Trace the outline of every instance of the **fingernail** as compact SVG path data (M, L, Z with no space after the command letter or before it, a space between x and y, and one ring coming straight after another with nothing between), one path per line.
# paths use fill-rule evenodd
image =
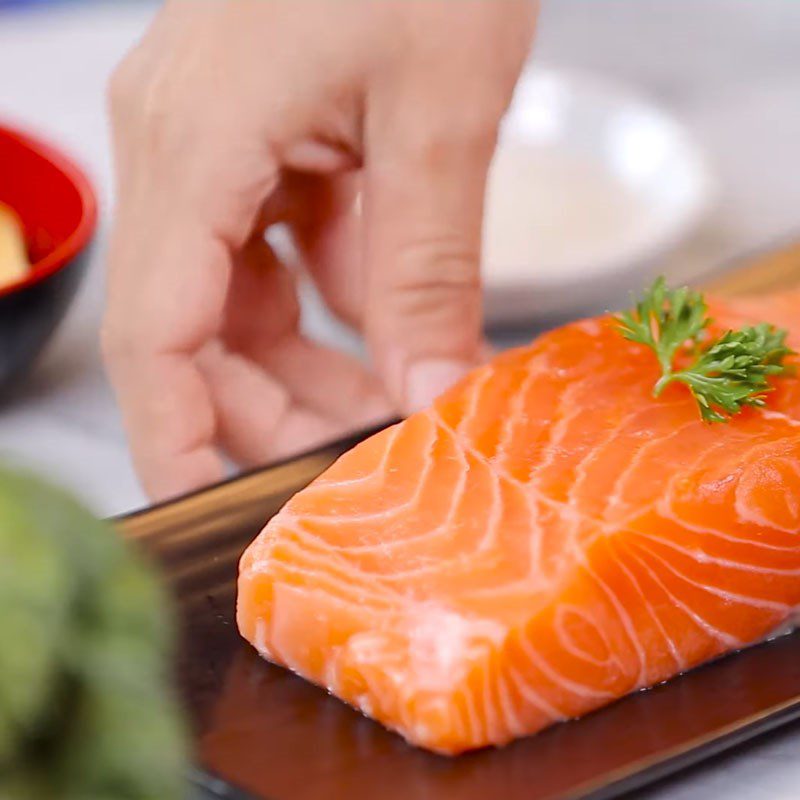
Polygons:
M404 397L407 412L413 412L430 406L434 400L451 387L469 371L471 366L465 363L448 359L426 359L411 363L406 372Z

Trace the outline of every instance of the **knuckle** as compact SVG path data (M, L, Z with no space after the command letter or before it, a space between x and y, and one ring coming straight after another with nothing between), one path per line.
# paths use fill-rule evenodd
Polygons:
M425 239L419 239L403 248L398 254L397 269L389 279L388 293L390 300L390 312L400 317L410 319L438 319L446 324L461 325L480 310L481 287L476 252L459 238L444 238L438 235Z
M437 287L454 291L473 289L479 287L478 256L477 247L456 233L450 234L433 233L428 235L417 236L414 240L401 247L398 254L398 267L394 275L395 289L401 290L423 291Z
M480 293L477 288L471 287L465 290L463 286L457 289L450 285L442 283L431 283L422 289L418 287L413 290L402 290L394 293L391 312L397 317L404 319L430 320L436 318L456 327L459 327L472 318L475 311L480 308Z
M425 331L429 329L432 321L438 321L447 329L446 333L451 333L453 329L458 329L473 317L473 311L479 307L477 292L474 297L461 291L455 293L452 288L444 285L435 285L422 292L402 292L395 295L392 310L396 319L413 320L420 324L425 323Z
M406 348L413 349L450 348L457 344L468 350L474 333L480 326L482 302L481 290L476 281L462 279L446 269L436 274L432 274L420 281L397 284L381 302L368 308L367 329L369 334L376 338L402 336Z
M153 157L173 156L176 148L169 146L169 141L175 138L176 128L195 128L194 119L186 120L186 110L174 101L178 95L171 69L155 68L136 52L132 52L117 66L107 85L107 103L114 133L136 141L136 146Z
M449 341L460 338L469 339L471 332L479 323L481 312L481 288L476 251L460 238L436 236L418 238L398 251L396 268L387 278L385 302L374 303L369 310L369 327L380 329L401 327L406 335L414 339L439 339Z

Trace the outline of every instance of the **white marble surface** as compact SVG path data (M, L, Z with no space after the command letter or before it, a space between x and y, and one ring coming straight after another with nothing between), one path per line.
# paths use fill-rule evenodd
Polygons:
M535 57L552 64L590 68L620 78L648 92L682 115L704 147L719 178L720 203L700 232L667 265L673 273L692 272L800 229L800 3L795 0L574 0L545 0ZM104 515L128 510L144 502L129 461L117 413L98 359L96 336L102 301L102 245L75 306L29 381L14 402L0 410L0 454L30 465L74 489ZM0 118L18 121L49 133L75 153L95 177L106 210L110 197L110 172L103 107L103 85L113 64L144 27L153 5L141 0L135 3L67 4L56 8L0 13ZM646 795L664 800L725 797L734 800L779 800L800 797L800 731L789 731L745 751L673 781ZM102 243L107 217L104 213L100 237Z

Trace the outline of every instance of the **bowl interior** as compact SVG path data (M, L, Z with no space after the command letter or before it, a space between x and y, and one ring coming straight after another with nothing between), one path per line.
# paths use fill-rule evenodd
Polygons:
M523 316L543 311L565 311L579 299L583 305L599 281L605 284L613 276L627 292L640 265L678 243L700 219L709 202L711 186L704 160L687 131L670 116L626 88L595 77L567 71L538 68L524 73L502 128L498 151L490 174L485 226L484 265L490 312L493 292L501 294L495 316L512 313L515 303ZM530 290L533 296L522 298L519 290Z
M0 288L0 297L42 280L66 264L87 245L95 228L97 213L96 200L89 181L77 166L50 146L26 134L0 126L0 201L13 209L22 221L27 246L33 269L24 280Z

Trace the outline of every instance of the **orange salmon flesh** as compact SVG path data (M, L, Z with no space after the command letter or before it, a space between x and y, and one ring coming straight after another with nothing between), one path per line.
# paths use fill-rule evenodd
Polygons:
M610 317L568 324L479 368L425 410L357 445L275 515L240 560L237 621L242 634L264 658L295 671L420 746L446 755L506 742L591 711L642 687L649 687L726 652L752 644L791 620L800 602L800 378L778 378L765 409L748 409L726 424L704 424L686 387L673 384L656 400L651 393L660 372L653 352L623 339ZM736 305L711 304L717 326L764 320L800 329L800 297L787 296Z

